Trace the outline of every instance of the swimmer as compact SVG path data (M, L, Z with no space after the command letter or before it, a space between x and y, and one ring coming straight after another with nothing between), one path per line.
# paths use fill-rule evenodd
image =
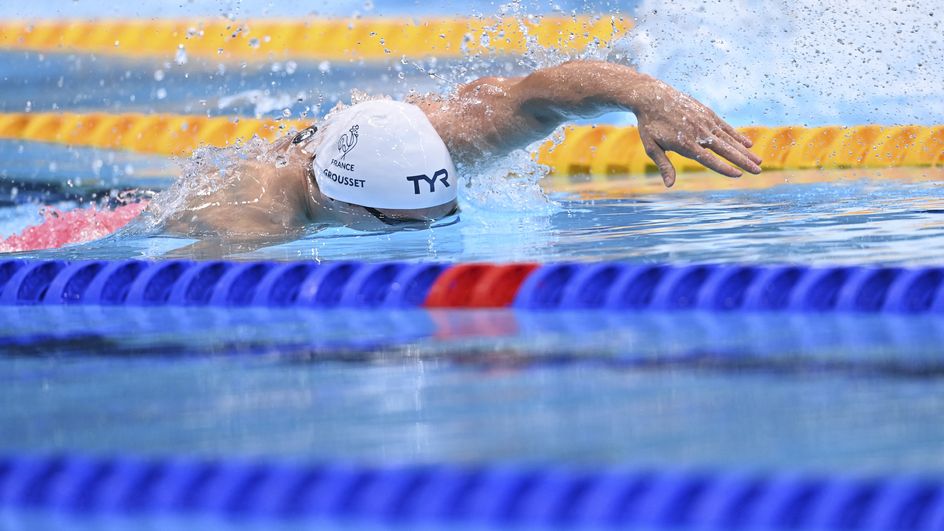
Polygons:
M323 122L276 141L264 156L241 162L232 169L233 175L222 189L188 198L188 204L167 220L166 230L194 236L279 241L299 234L312 223L341 224L356 228L426 224L457 212L458 168L469 168L479 162L499 157L548 137L559 125L576 118L592 118L611 111L634 112L645 151L657 166L666 187L674 185L677 175L665 152L674 151L728 177L759 173L761 160L749 150L752 142L699 102L656 79L625 66L599 61L573 61L519 78L486 77L459 87L453 95L412 97L408 102L377 100L357 104L336 113Z

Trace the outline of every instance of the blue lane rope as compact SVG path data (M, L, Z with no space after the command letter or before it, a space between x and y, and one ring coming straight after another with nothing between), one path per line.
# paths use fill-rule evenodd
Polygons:
M338 464L303 465L217 460L102 458L59 456L0 456L0 507L93 515L206 515L227 518L272 520L293 519L338 519L400 524L421 523L546 526L729 529L868 529L873 530L940 529L944 521L944 484L939 478L913 477L860 478L790 475L758 475L706 472L638 471L585 471L560 468L499 466L468 468L453 466L413 466L377 468Z
M450 265L431 263L426 264L341 262L329 263L293 262L87 261L81 262L0 260L0 305L53 304L215 306L285 306L375 308L422 307L430 290ZM737 265L654 265L605 262L588 264L547 264L536 269L521 283L512 306L532 310L572 310L577 309L747 311L944 313L944 268L829 267Z
M937 268L906 269L896 268L717 265L647 265L604 263L600 264L553 264L538 268L522 285L514 303L517 308L537 310L601 309L622 310L784 311L813 312L844 311L855 312L935 313L944 311L944 270Z
M431 285L446 266L440 264L366 263L342 262L332 264L216 261L207 262L171 261L152 262L132 261L90 261L69 263L61 261L0 261L0 305L71 304L157 306L162 305L185 306L285 306L294 305L322 307L417 307L422 305Z

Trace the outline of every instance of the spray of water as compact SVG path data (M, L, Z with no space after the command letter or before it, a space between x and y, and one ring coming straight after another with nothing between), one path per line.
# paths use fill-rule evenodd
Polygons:
M944 8L939 0L913 0L894 2L877 2L866 0L718 0L694 2L663 2L656 0L642 0L636 12L637 25L630 37L618 45L615 51L635 61L640 69L691 93L735 122L772 124L939 123L944 120Z
M258 176L253 172L285 167L288 163L279 144L284 144L284 138L275 142L270 142L254 136L249 141L222 148L206 146L199 148L188 158L178 159L180 177L167 189L157 194L151 201L146 215L135 229L149 231L170 227L187 232L188 213L221 206L221 202L231 200L231 196L219 193L239 187L244 180L261 194L265 194L265 187L259 187ZM319 122L324 130L337 114L347 108L347 104L339 103ZM351 104L385 97L354 90L351 96ZM257 202L261 197L246 197L242 194L232 194L249 203Z
M168 221L181 218L189 210L202 208L204 200L208 200L225 188L238 185L242 176L237 170L240 164L248 160L267 160L272 158L270 143L255 136L246 143L238 143L228 147L220 148L207 146L199 148L188 158L178 160L180 175L170 187L155 195L151 201L147 213L138 228L145 231L155 230L166 225Z
M432 83L441 98L450 98L458 87L483 75L515 76L573 59L602 59L631 64L696 96L735 122L786 123L936 122L944 119L944 87L938 81L944 78L944 40L940 36L941 16L929 0L918 0L898 6L852 1L723 0L664 4L653 0L642 0L634 14L638 24L629 37L613 45L595 40L582 51L543 48L529 32L530 25L542 23L533 6L515 0L479 17L496 21L478 34L466 35L466 53L458 62L442 62L435 59L390 61L391 95L400 98L417 76ZM486 157L460 168L463 179L462 198L467 210L545 215L560 208L545 196L538 182L549 172L533 159L534 147L502 157ZM240 158L265 156L265 144L252 142L237 149L199 152L185 165L182 182L167 193L166 209L180 208L182 198L212 192L226 173L222 169ZM525 35L526 51L518 57L494 56L486 50L509 24ZM353 89L349 101L353 104L378 97Z
M457 62L440 62L436 58L391 60L389 71L395 81L387 86L388 94L372 95L357 89L351 90L349 101L354 104L374 98L403 97L412 89L404 85L419 79L426 81L418 92L432 85L440 97L450 98L459 86L480 77L489 75L512 76L524 75L534 69L554 65L574 58L603 58L615 52L596 41L580 52L543 48L530 32L529 25L540 24L542 17L534 14L534 6L515 1L500 6L493 12L477 15L482 20L494 20L479 33L466 35L466 42L478 42L482 47L466 47L466 55ZM544 194L539 182L550 170L536 162L533 156L536 146L500 157L486 156L472 164L460 166L461 199L467 211L506 212L545 216L560 208ZM178 214L201 197L209 197L235 179L233 168L243 159L268 157L266 144L256 139L244 145L226 149L202 148L182 164L181 177L177 183L154 200L151 209L155 226ZM290 105L292 97L278 93L277 86L273 92L247 91L220 99L218 104L222 109L235 104L252 103L258 115ZM502 27L515 26L525 37L526 51L518 57L495 56L488 51L490 39L501 38ZM346 106L342 102L327 114L326 120ZM322 63L317 68L323 74L331 71L331 65ZM536 12L555 11L546 7ZM381 43L385 36L377 34L377 38Z
M543 15L534 15L534 6L517 0L499 6L496 12L478 16L483 20L487 18L493 21L482 28L480 34L466 34L465 43L478 42L479 47L465 46L463 59L442 69L435 62L431 64L402 60L403 64L437 81L444 98L450 98L461 85L486 76L516 77L525 75L537 69L557 65L573 59L602 59L619 60L621 51L612 47L611 42L592 39L584 50L554 48L542 46L529 28L541 24ZM539 182L551 169L535 161L534 154L542 141L523 150L518 150L502 157L487 157L459 169L465 183L462 196L467 207L479 211L507 212L544 216L559 211L562 207L547 197ZM525 51L514 58L493 55L489 50L492 39L501 38L504 27L516 27L525 39ZM552 136L552 142L559 143L564 137L559 131ZM545 6L537 12L561 11ZM598 15L598 18L613 18L621 15ZM590 25L584 30L589 33L578 37L589 38ZM482 151L487 153L490 149L483 147Z

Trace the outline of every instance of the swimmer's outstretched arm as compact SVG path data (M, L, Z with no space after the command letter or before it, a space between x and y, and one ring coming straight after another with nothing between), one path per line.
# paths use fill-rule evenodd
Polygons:
M667 187L674 185L676 173L665 151L675 151L729 177L738 177L742 172L732 165L754 174L761 172L760 158L750 152L751 142L704 105L660 81L626 66L597 61L573 61L554 67L538 70L524 78L484 78L460 87L452 97L442 100L427 99L414 102L422 107L458 162L472 163L484 156L504 154L546 137L563 123L572 119L594 117L610 111L620 110L633 112L637 117L640 135L647 154L656 164Z

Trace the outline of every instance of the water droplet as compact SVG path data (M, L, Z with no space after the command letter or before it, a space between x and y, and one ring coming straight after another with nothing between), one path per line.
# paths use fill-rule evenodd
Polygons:
M185 48L182 44L178 46L177 51L175 55L175 63L179 65L183 65L187 63L188 59Z

